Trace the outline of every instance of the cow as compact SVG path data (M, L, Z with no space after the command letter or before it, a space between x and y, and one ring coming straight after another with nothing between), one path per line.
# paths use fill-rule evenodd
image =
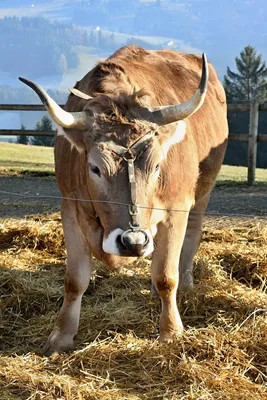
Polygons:
M55 169L57 182L63 198L61 211L67 256L67 264L64 282L65 286L65 296L55 326L46 343L44 351L47 355L69 351L73 346L73 339L78 330L82 297L89 283L91 272L91 261L92 255L113 269L133 262L134 258L151 256L151 280L161 300L162 309L159 323L160 331L159 341L171 343L181 335L183 327L176 300L177 290L193 287L192 269L194 256L199 246L202 229L202 221L214 183L224 157L228 133L225 93L214 69L203 53L202 57L171 50L146 50L133 44L119 49L112 56L100 62L79 81L72 90L63 109L40 86L23 78L18 78L36 92L58 128L55 144Z

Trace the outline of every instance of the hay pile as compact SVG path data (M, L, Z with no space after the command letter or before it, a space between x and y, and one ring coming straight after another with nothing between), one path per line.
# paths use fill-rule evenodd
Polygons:
M205 400L222 399L245 399L262 400L267 398L267 227L254 221L243 221L225 220L223 224L213 218L206 221L202 243L196 258L195 275L196 286L193 294L181 294L178 301L186 331L179 341L171 345L160 344L155 340L158 336L159 300L151 297L149 263L146 259L138 262L130 268L124 268L118 272L107 271L100 263L96 262L94 276L84 297L76 351L68 355L62 355L47 359L38 354L53 326L53 322L62 302L65 252L59 215L18 221L6 220L0 227L0 278L1 314L0 399L64 399L73 400L90 399L94 400L153 399L201 399Z

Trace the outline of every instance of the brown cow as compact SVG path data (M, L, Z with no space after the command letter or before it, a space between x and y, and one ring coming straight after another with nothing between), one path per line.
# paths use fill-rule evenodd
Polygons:
M100 201L91 202L62 199L62 219L67 251L67 268L65 276L65 298L54 328L45 347L45 354L57 353L70 349L78 329L81 301L90 279L92 255L114 268L133 261L133 257L147 256L153 253L151 271L153 283L159 294L162 304L162 311L160 319L160 340L170 342L181 334L183 328L176 301L177 286L193 287L192 272L193 258L199 246L202 220L216 176L223 160L228 134L225 94L213 68L209 65L210 75L208 79L208 66L205 58L168 50L150 51L134 46L129 46L120 49L105 61L99 63L73 88L63 111L40 86L24 79L20 79L35 90L53 119L59 125L55 148L55 164L57 181L62 195L68 198ZM158 245L154 249L153 237Z

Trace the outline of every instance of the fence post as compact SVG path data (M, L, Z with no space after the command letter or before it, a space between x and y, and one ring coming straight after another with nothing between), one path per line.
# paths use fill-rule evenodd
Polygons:
M250 107L250 122L249 127L248 150L248 173L247 175L248 185L252 186L255 182L256 165L257 153L257 138L258 132L259 110L259 103L252 103Z

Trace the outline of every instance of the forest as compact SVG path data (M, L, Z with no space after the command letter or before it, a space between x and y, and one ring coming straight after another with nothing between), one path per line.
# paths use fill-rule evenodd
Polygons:
M27 74L35 78L41 77L45 75L61 74L65 72L67 68L75 68L79 61L77 55L72 49L72 45L89 45L89 36L85 30L71 25L57 22L50 22L42 17L30 18L6 17L0 20L0 29L1 35L0 48L1 54L5 54L1 59L0 68L2 72L7 72L13 75Z

